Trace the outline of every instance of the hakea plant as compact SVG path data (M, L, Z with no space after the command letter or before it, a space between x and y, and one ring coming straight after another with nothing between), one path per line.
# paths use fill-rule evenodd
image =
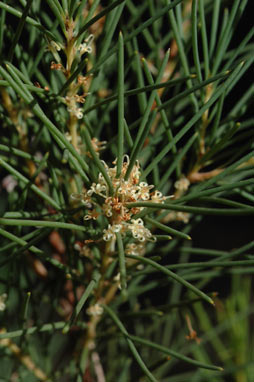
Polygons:
M117 0L106 1L94 0L10 0L0 2L0 121L1 125L0 158L1 175L0 214L0 381L53 382L163 382L224 382L228 378L237 382L252 382L251 357L246 350L254 347L248 323L239 327L237 320L253 315L250 275L254 272L253 237L247 235L247 228L254 213L253 200L253 87L243 80L253 64L253 30L243 32L243 17L249 0L151 0L147 1ZM228 217L224 226L237 228L227 241L225 234L219 241L221 219ZM225 303L224 293L229 279L233 292ZM244 239L239 236L239 215L243 219ZM214 215L216 228L210 225L205 215ZM242 273L246 282L240 287Z

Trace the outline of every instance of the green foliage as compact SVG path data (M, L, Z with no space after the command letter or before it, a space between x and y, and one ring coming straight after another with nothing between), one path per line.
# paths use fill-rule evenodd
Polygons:
M237 0L152 0L136 2L129 0L96 1L50 0L0 1L0 121L1 125L0 148L1 194L0 200L0 381L69 381L126 382L130 381L197 382L227 381L252 382L254 338L251 328L253 313L253 285L254 259L251 229L254 214L253 177L253 84L249 81L253 60L253 30L246 23L250 2Z

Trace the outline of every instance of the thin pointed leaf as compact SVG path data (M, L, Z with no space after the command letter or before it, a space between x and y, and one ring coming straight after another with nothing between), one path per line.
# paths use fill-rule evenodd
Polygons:
M101 276L99 273L95 273L93 276L92 280L90 281L85 290L85 291L78 302L74 309L71 317L66 323L62 331L64 334L68 332L69 331L71 326L74 324L77 319L77 318L85 303L93 291L97 284Z
M210 365L205 364L201 362L197 361L185 356L166 347L150 341L133 335L128 335L130 339L134 340L133 341L147 346L162 352L168 355L190 364L194 365L201 368L217 371L223 371L223 368L221 367Z
M0 159L0 166L3 166L7 171L26 185L26 186L30 184L30 181L19 172L1 158ZM32 184L30 186L31 190L56 209L58 210L62 209L61 208L55 200L54 200L44 192L39 189L36 185Z
M155 157L151 163L145 170L142 175L143 178L147 177L148 174L152 171L154 166L159 163L162 159L169 151L172 148L173 144L176 144L192 127L201 117L205 111L209 109L212 104L216 101L229 85L232 80L238 73L242 66L242 62L231 74L227 80L217 89L212 96L204 105L179 132L180 133L176 134L172 141L164 147L164 149Z
M104 309L109 315L117 326L121 332L125 337L128 345L134 357L141 368L145 374L151 382L158 382L151 373L148 369L144 363L131 339L130 340L129 335L127 331L119 319L111 308L106 305L102 304L102 305Z
M18 41L20 37L26 21L26 19L28 15L33 0L27 0L27 3L24 9L16 30L15 34L13 38L11 46L9 50L8 56L8 60L11 62L13 58L14 50Z
M185 287L190 290L198 296L200 297L207 302L213 305L214 305L214 303L212 299L203 292L188 282L177 274L171 271L165 267L150 259L135 255L126 255L126 257L133 259L139 260L140 262L145 264L150 265L159 271L163 273L172 279L178 282Z
M162 230L174 236L176 236L183 239L191 240L191 237L188 235L180 231L178 231L157 221L157 220L147 217L146 216L145 221Z
M199 55L198 43L197 24L197 0L193 0L192 5L192 39L193 53L193 57L196 71L199 82L203 82L202 75L200 62Z
M117 172L115 176L120 177L122 169L122 165L124 148L124 51L123 36L120 31L118 42L118 49L119 47L118 56L118 137L117 144L118 148L117 163Z
M78 33L77 38L82 34L92 25L101 18L106 15L112 10L122 3L126 1L124 0L118 0L109 5L100 12L90 20L80 29Z
M61 222L57 221L51 221L43 220L45 221L36 220L32 220L26 219L28 220L18 219L12 219L0 218L0 224L10 226L24 226L49 227L58 228L74 230L86 232L86 227L70 223Z
M110 178L104 166L98 156L91 142L91 138L89 133L86 127L82 129L85 139L87 147L95 163L102 174L106 182L107 183L111 194L113 195L114 191L114 189Z

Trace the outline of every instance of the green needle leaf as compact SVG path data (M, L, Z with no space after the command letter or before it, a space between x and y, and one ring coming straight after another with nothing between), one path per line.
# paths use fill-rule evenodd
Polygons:
M72 315L69 321L67 321L62 331L64 334L68 332L70 329L70 328L74 323L77 319L77 318L85 303L89 297L96 286L101 276L99 273L95 273L93 278L89 283L87 286L85 291L81 297L73 311Z
M124 51L123 36L121 32L119 33L118 46L119 49L118 54L118 143L117 141L118 146L117 167L117 172L116 176L119 178L121 174L122 166L123 155L124 145Z
M188 282L178 275L161 265L150 259L135 255L126 255L126 257L138 260L143 263L146 264L150 265L159 271L160 271L189 289L198 296L200 297L207 302L213 305L214 305L214 303L212 299L204 293Z
M223 371L223 368L217 366L209 365L203 363L192 359L179 353L167 348L167 347L160 345L145 339L132 335L128 335L129 338L135 342L142 344L162 352L168 355L178 359L201 368L217 371Z
M115 313L109 306L102 304L101 304L104 309L109 315L117 326L121 332L125 337L128 345L134 357L141 368L145 374L151 382L158 382L148 369L143 361L136 348L132 341L129 337L129 335L127 331Z
M29 12L33 0L28 0L25 7L15 33L11 46L9 51L8 58L9 61L12 61L15 47L20 37L26 21L27 16Z

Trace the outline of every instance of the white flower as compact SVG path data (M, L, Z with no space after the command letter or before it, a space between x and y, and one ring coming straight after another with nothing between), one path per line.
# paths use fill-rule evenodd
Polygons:
M7 298L7 294L6 293L2 293L4 294L0 295L0 311L4 311L6 307L5 302Z
M128 225L128 229L131 231L134 238L142 242L146 240L148 240L152 238L152 234L148 228L144 227L144 225L143 221L140 217L139 219L131 219L131 224Z
M173 195L171 196L163 196L163 194L159 191L155 190L151 196L151 201L157 203L164 203L164 199L165 201L166 199L174 197Z
M56 42L52 40L48 43L48 45L46 49L48 51L49 51L54 54L55 53L56 53L62 49L62 45L61 44Z
M141 199L144 200L149 200L150 196L150 188L151 190L154 186L153 185L149 185L145 182L141 182L139 185L139 194Z
M120 232L122 228L122 225L120 224L116 224L112 226L109 224L107 229L104 229L103 232L104 233L103 238L104 241L108 241L112 239L115 239L116 237L115 233Z
M79 193L72 193L70 197L71 197L72 200L81 201L81 203L85 205L86 207L91 208L93 206L91 197L87 195L87 192L86 192Z
M84 43L80 44L78 48L79 52L80 50L80 55L82 55L87 52L87 53L91 53L92 52L92 48L91 45L94 38L94 35L92 34L90 34L87 39L85 39Z
M76 104L75 106L72 106L67 108L68 112L70 112L70 114L75 115L78 119L82 119L83 117L83 115L82 108L77 108Z
M104 197L107 195L103 194L103 192L107 191L107 187L103 184L97 183L98 184L94 183L93 183L90 189L91 190L88 190L87 194L88 196L92 196L93 193L97 194Z

